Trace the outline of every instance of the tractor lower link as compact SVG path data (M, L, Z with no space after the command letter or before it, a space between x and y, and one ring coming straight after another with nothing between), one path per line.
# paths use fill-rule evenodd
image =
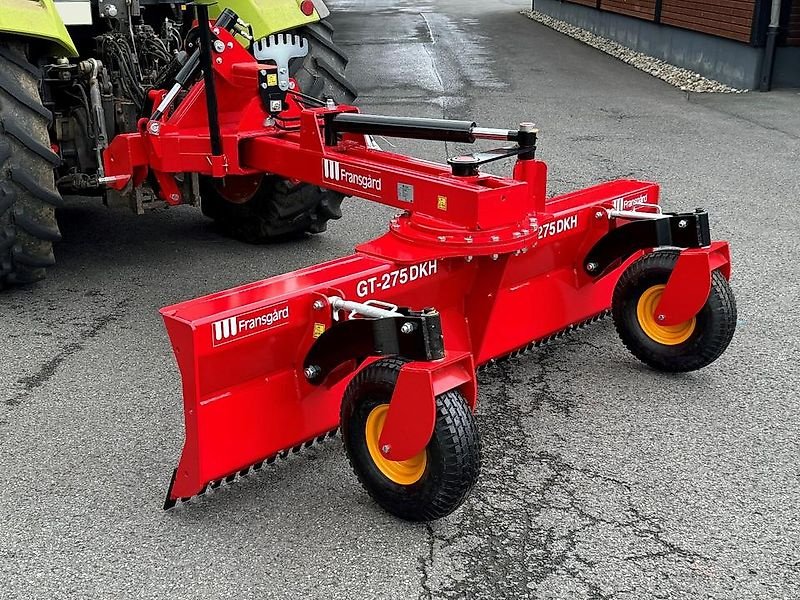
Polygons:
M611 312L618 333L632 354L656 370L680 373L702 368L721 356L734 334L737 308L729 285L730 259L728 243L711 239L707 212L665 213L659 206L659 185L644 181L618 180L547 199L545 164L536 158L537 129L529 123L510 130L484 129L471 122L361 115L355 107L310 100L291 79L282 80L269 57L302 54L303 40L277 39L255 60L224 27L210 30L226 53L205 56L211 67L173 110L164 91L161 113L141 124L139 133L116 137L105 154L106 175L116 186L136 185L151 175L166 193L178 193L177 176L194 172L226 182L267 173L395 207L400 211L383 236L357 247L355 254L165 308L162 312L183 379L186 442L167 495L167 508L342 429L346 453L362 485L383 508L403 519L418 521L444 518L464 502L480 471L480 443L473 415L477 400L476 367ZM502 148L451 158L445 166L375 149L370 135L469 142L484 138L507 142ZM511 179L481 173L482 163L515 156Z

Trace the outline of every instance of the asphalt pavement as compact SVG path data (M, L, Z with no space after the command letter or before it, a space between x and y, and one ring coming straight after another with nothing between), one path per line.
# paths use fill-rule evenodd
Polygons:
M797 92L689 97L677 89L517 14L527 1L332 1L338 38L353 56L349 75L360 87L362 108L375 113L473 119L486 126L510 127L531 119L541 125L540 156L550 163L549 193L560 193L619 176L660 181L667 209L708 207L715 237L731 240L739 321L733 344L717 362L698 373L670 376L649 371L628 354L607 321L520 358L497 364L481 374L478 419L485 449L480 483L461 510L429 526L400 522L376 508L351 474L338 438L174 512L161 512L161 503L183 440L180 380L157 309L162 306L347 254L355 244L383 233L392 210L352 199L328 233L292 243L252 247L226 239L196 209L185 207L135 215L75 197L59 217L65 240L56 247L57 264L42 283L0 295L0 598L372 598L405 600L411 598L639 598L792 599L800 596L800 388L799 349L800 96ZM384 146L440 161L461 149L452 145L378 140Z

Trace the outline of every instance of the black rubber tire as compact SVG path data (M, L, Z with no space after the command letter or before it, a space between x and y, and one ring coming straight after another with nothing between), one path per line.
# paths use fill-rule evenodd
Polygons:
M410 485L401 485L386 477L378 468L370 456L365 437L366 420L371 411L380 404L389 403L401 368L407 361L397 358L387 358L376 362L359 372L346 389L341 408L341 429L344 444L350 464L359 480L372 498L389 513L408 521L430 521L446 517L461 505L476 482L480 471L480 442L473 415L462 394L456 390L446 392L436 397L436 422L432 438L427 448L427 465L420 480Z
M734 335L737 319L736 301L726 277L719 270L712 272L712 285L708 300L696 317L695 330L687 340L677 345L665 345L654 340L642 329L637 316L637 304L642 294L653 285L666 284L680 253L676 251L656 251L637 260L623 273L615 288L612 301L612 313L616 329L625 346L641 361L657 370L667 372L689 372L705 367L716 360L727 348Z
M34 282L45 277L45 268L55 264L52 244L61 238L55 216L55 208L62 206L63 200L55 188L54 171L60 160L50 147L48 128L53 115L42 105L39 89L40 71L28 60L26 44L12 37L0 36L0 287Z
M313 23L294 32L308 39L310 44L310 50L307 56L301 61L297 60L293 62L290 68L290 73L297 81L303 93L319 98L331 97L339 103L350 104L359 96L356 87L345 76L345 70L348 62L348 58L343 50L333 42L334 28L326 19L317 23Z
M220 183L209 178L200 178L201 205L203 213L217 222L227 235L249 243L265 243L309 233L315 234L325 232L328 220L341 218L341 204L345 195L309 184L294 184L277 177L265 177L253 195L244 202L234 203L226 199ZM330 96L340 103L352 103L357 95L356 89L344 75L348 60L344 52L332 42L333 27L324 21L294 31L310 41L310 53L302 60L292 61L291 70L303 93L320 98Z
M308 233L321 233L326 230L328 220L341 218L341 203L344 196L326 189L307 184L295 184L287 180L266 175L251 198L241 203L230 202L220 192L219 183L210 178L200 177L201 206L203 214L215 220L227 235L248 243L267 243Z

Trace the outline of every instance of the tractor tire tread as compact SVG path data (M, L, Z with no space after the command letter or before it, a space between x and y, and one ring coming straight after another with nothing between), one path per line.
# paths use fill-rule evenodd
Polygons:
M61 235L57 226L46 224L32 218L20 209L14 210L14 220L17 226L23 231L39 239L55 242L61 240Z
M295 62L291 67L291 74L298 81L301 91L315 97L330 96L340 103L348 104L353 102L358 95L356 87L344 74L349 61L344 50L333 41L334 26L324 20L306 26L296 31L301 35L308 37L312 48L304 60Z
M61 161L58 155L54 153L50 147L40 140L38 140L24 128L20 126L17 122L0 117L0 135L6 134L14 138L28 150L45 160L54 168L60 165Z
M53 242L61 239L54 209L64 204L55 187L53 167L60 163L60 158L50 149L47 129L51 119L51 113L43 105L39 97L40 71L26 59L26 42L13 36L0 35L0 133L0 288L16 284L32 283L45 277L45 268L54 265Z
M326 20L322 20L305 26L306 31L318 42L322 44L337 55L341 57L345 57L345 53L341 47L336 44L333 40L334 27ZM342 59L342 63L346 64L346 60Z
M328 35L331 36L334 31L334 27L327 18L322 19L316 23L312 24L312 26L321 27L328 30Z
M41 70L29 61L25 53L20 48L7 45L0 45L0 57L11 63L20 69L25 71L32 77L37 80L41 78Z
M318 58L316 62L318 67L319 67L333 79L343 88L349 90L356 90L355 85L346 78L343 71L336 68L333 64L322 58Z
M34 268L43 268L51 266L55 263L55 259L51 249L49 253L40 253L36 254L28 253L19 246L15 245L12 251L12 255L15 261L19 264Z
M212 180L201 178L201 207L205 215L215 220L225 233L244 242L256 244L279 241L306 233L320 233L326 230L328 220L340 218L343 195L308 184L290 186L285 181L275 177L265 177L255 196L243 204L231 203L224 199L215 188Z
M50 189L34 178L29 171L17 168L10 171L10 176L11 180L23 187L32 195L39 199L44 203L57 208L62 208L65 204L61 195L52 189Z
M47 121L48 125L52 122L52 112L43 106L38 98L33 97L30 93L16 85L14 81L7 75L5 71L0 71L0 91L4 92L32 111L36 113Z

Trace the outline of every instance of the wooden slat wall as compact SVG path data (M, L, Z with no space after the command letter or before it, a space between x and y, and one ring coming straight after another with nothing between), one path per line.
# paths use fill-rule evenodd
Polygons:
M592 8L596 8L597 6L597 0L567 0L572 3L579 4L592 7Z
M601 9L634 17L641 18L652 21L655 17L655 0L602 0L601 5Z
M663 24L671 25L745 42L750 42L755 4L755 0L663 0L661 18Z
M792 46L800 46L800 0L793 0L790 15L786 40L786 44Z
M756 0L662 0L661 23L744 42L750 42ZM656 0L601 0L600 9L653 21L655 17ZM800 0L793 0L794 5L793 14L795 33L789 38L796 41L789 43L800 43ZM594 7L598 6L596 0L566 0L573 3Z

